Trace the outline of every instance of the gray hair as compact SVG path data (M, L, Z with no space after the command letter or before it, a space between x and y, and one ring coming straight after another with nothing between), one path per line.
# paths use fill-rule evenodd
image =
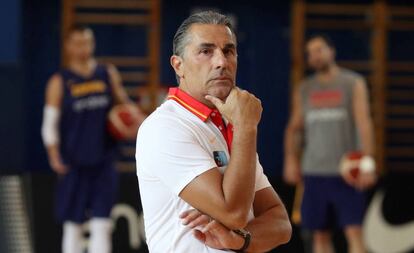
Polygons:
M182 57L184 53L184 49L187 44L189 40L188 31L192 24L207 24L220 25L227 26L231 31L234 37L235 36L234 29L232 24L230 18L224 15L217 12L211 11L204 11L193 14L183 21L175 34L173 41L173 54ZM177 82L179 82L179 78L177 75Z
M188 41L188 31L192 24L206 24L223 25L229 27L234 36L234 31L233 26L230 20L227 16L221 14L213 11L204 11L197 13L193 14L186 19L182 23L175 34L173 41L173 54L178 56L182 56L186 45Z

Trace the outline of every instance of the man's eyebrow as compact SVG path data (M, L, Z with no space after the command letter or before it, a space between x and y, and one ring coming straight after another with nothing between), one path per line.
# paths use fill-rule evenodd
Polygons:
M202 43L197 47L202 48L215 48L216 46L215 44L211 43ZM237 46L233 43L227 43L224 47L224 49L235 49L236 47Z
M236 47L237 46L233 43L227 43L224 48L225 49L235 49Z
M212 48L216 47L215 44L211 43L202 43L197 47L202 48Z

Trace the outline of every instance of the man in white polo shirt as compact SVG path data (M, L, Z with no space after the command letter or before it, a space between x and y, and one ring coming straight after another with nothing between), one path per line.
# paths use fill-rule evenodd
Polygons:
M174 37L173 48L174 54L171 58L171 64L176 73L179 87L170 89L168 99L142 124L138 134L136 156L138 177L148 246L151 253L197 253L238 252L264 252L289 241L291 234L291 228L285 208L264 174L256 153L257 127L261 117L262 108L259 100L251 94L234 87L237 67L237 44L235 34L227 17L216 12L201 12L191 16L182 23Z

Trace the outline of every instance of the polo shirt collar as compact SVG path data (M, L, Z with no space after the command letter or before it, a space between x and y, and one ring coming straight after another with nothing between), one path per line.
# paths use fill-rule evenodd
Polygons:
M177 87L174 87L169 89L168 98L174 100L203 121L204 122L206 122L213 110L204 104L200 102L191 96L187 93Z

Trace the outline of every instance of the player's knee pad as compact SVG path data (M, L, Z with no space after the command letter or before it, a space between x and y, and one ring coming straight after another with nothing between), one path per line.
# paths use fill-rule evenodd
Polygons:
M62 252L65 253L82 253L82 229L81 225L71 222L65 222L63 225L63 231L62 248Z

